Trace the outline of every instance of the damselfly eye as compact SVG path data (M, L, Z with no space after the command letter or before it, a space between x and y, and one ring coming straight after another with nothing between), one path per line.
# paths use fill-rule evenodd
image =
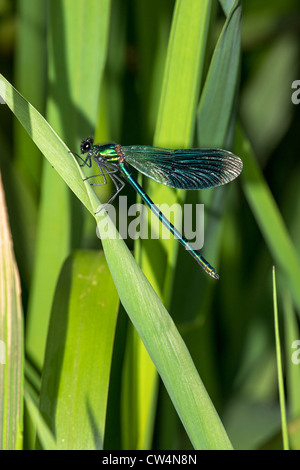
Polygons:
M80 147L82 155L83 154L89 152L93 144L93 140L92 138L88 138L84 140L83 140Z

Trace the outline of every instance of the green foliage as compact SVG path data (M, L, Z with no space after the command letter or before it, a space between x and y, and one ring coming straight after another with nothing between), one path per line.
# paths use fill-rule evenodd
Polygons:
M6 347L6 364L0 363L0 447L34 449L232 449L283 448L281 426L286 447L299 448L299 366L292 361L292 344L299 340L300 278L299 212L300 204L299 164L295 150L298 138L296 121L300 108L291 103L292 82L300 77L296 65L300 46L294 19L298 12L297 0L265 2L160 0L33 0L29 2L7 0L0 5L0 94L8 106L0 105L1 141L0 169L6 199L0 197L0 339ZM113 222L102 213L96 214L99 202L107 200L114 187L91 187L72 152L78 152L80 139L93 134L97 140L174 147L204 146L230 148L244 160L243 176L226 187L186 195L148 180L141 182L155 203L205 203L205 233L204 256L219 270L220 281L211 280L175 240L127 240L118 239ZM279 364L280 402L278 398L272 296L272 265L276 264L278 305L274 294L277 355L281 345L282 360ZM123 191L130 203L135 202L135 195L127 186ZM286 427L284 391L288 410ZM20 273L22 295L17 284Z

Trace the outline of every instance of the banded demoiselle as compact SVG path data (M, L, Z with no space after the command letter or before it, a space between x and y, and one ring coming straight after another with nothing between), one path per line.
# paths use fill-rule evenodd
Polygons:
M82 141L80 149L82 154L87 154L86 158L78 157L83 161L82 166L92 167L92 158L100 169L100 174L86 178L92 178L96 176L103 176L103 182L98 184L102 185L107 183L106 174L110 177L117 190L107 204L112 201L123 188L125 183L119 174L129 182L147 205L170 231L189 252L192 256L208 274L214 278L219 279L217 272L201 254L193 248L189 241L182 235L162 213L135 179L127 164L129 164L143 174L155 181L173 188L189 190L194 190L211 188L225 184L233 180L241 173L243 165L241 159L229 151L218 149L177 149L173 150L148 146L123 146L113 143L102 145L94 144L94 139L90 137Z

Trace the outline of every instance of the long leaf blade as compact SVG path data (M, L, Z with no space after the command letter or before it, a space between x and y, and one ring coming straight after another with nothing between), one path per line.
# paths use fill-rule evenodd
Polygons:
M289 283L293 298L299 310L300 308L300 293L299 288L300 270L300 266L296 251L292 243L281 215L269 188L266 183L256 162L254 156L250 143L246 137L240 125L237 128L235 150L242 158L244 163L244 167L242 175L243 190L259 227L265 239L267 245L278 266L284 273Z
M63 267L57 287L51 315L41 390L40 409L55 437L59 449L102 449L105 426L106 406L109 382L110 368L115 328L119 302L117 293L102 253L88 252L77 252L68 259Z
M212 404L184 343L169 315L130 253L123 240L115 239L115 228L107 216L107 231L101 230L102 242L108 264L120 297L121 301L144 343L166 386L169 394L195 448L201 449L226 448L232 448L229 439ZM0 77L0 95L5 97L4 90L6 91L6 102L11 108L30 133L47 158L52 162L71 188L81 199L91 212L95 213L99 206L99 201L94 191L87 182L83 183L80 168L68 153L66 148L46 122L4 79ZM47 136L51 139L52 147L45 144ZM63 165L61 160L65 154L66 158ZM102 217L98 215L95 216L98 222ZM25 111L29 109L29 115ZM15 107L13 97L15 97Z
M240 59L241 12L242 11L240 0L236 0L234 3L225 23L221 34L216 45L199 103L197 125L199 146L206 147L223 147L226 143L229 125L233 111L234 99L237 89Z
M278 382L280 402L281 416L282 431L283 441L283 446L285 450L289 450L289 445L287 425L286 410L285 398L284 385L282 364L280 339L278 314L277 297L276 281L275 270L275 266L273 266L272 280L273 282L273 300L274 318L275 340L276 348L277 370Z
M1 294L0 299L0 449L13 450L21 449L23 438L22 434L23 426L23 363L24 359L23 342L23 323L21 301L21 294L20 283L17 268L14 257L13 249L1 178L0 179L0 289Z

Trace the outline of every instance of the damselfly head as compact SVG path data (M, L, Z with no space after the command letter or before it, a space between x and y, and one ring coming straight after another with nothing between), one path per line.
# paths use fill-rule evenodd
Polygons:
M91 149L93 145L94 141L95 140L91 137L87 137L89 138L84 139L81 143L80 149L82 154L88 153Z

